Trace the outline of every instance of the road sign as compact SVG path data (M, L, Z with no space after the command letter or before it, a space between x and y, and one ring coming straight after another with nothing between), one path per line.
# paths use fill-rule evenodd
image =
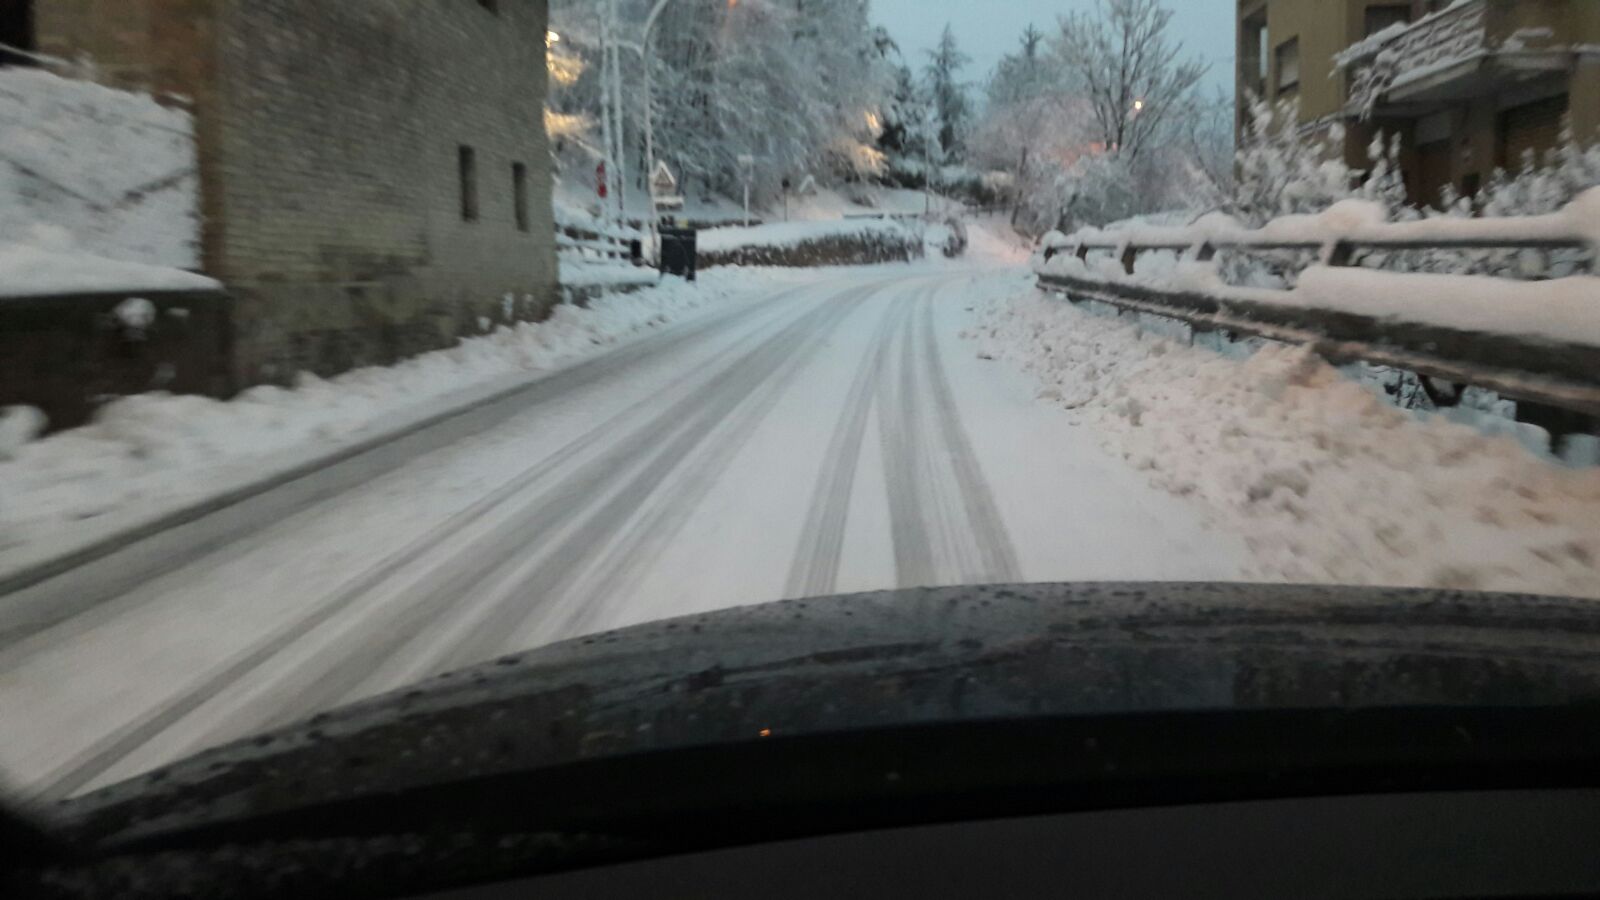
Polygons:
M650 185L653 194L659 197L666 197L675 194L678 184L677 180L670 170L665 161L659 161L651 176Z
M596 176L597 194L600 199L606 199L608 195L607 174L606 162L602 161L598 165L596 171Z

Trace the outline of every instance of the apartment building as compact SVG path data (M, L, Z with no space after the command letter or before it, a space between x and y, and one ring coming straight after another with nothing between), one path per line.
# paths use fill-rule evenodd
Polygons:
M1518 169L1528 158L1556 147L1565 121L1584 144L1600 139L1600 0L1239 0L1238 11L1239 137L1244 138L1250 98L1298 101L1302 127L1314 131L1342 122L1347 129L1342 151L1347 162L1358 168L1368 164L1366 149L1375 131L1401 136L1401 165L1414 203L1437 204L1446 184L1465 195L1473 195L1496 168Z

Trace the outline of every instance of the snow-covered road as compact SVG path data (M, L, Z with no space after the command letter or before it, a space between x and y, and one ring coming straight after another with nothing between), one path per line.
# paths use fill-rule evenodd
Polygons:
M510 651L653 619L784 598L905 586L1049 580L1238 578L1247 556L1242 541L1203 526L1194 508L1153 488L1036 396L1031 378L980 356L958 333L972 321L972 298L1014 291L1017 273L885 269L775 291L767 300L710 311L540 382L504 421L437 444L346 490L294 499L260 497L239 514L266 517L245 537L181 553L163 575L113 584L115 598L0 651L0 773L27 788L66 792L93 788L214 744Z

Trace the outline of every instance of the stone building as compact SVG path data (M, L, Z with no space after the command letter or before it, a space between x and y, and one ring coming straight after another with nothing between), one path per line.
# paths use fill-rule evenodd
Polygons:
M1557 146L1564 119L1582 143L1600 140L1600 1L1584 0L1238 0L1238 43L1239 127L1241 140L1248 120L1247 97L1299 100L1302 125L1311 130L1339 121L1347 124L1344 159L1357 169L1368 165L1366 149L1375 129L1402 137L1401 163L1413 202L1435 204L1447 183L1464 195L1472 196L1496 168L1518 169L1526 152L1541 153Z
M2 0L6 42L55 57L90 59L107 84L185 97L194 116L200 174L201 269L224 283L231 298L231 364L235 386L286 380L298 369L327 374L441 347L489 322L545 316L557 295L549 155L542 116L546 85L546 0Z

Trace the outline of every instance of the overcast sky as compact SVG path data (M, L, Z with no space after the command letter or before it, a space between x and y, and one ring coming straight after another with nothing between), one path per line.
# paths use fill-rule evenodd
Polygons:
M871 0L876 20L890 29L907 59L919 72L927 57L921 52L934 46L946 22L952 25L960 46L975 61L965 74L968 81L981 84L1002 55L1016 48L1018 37L1030 22L1049 34L1058 16L1068 10L1092 8L1094 0ZM1232 20L1236 0L1167 0L1167 5L1175 11L1174 30L1187 50L1211 63L1210 83L1231 90L1235 39Z

